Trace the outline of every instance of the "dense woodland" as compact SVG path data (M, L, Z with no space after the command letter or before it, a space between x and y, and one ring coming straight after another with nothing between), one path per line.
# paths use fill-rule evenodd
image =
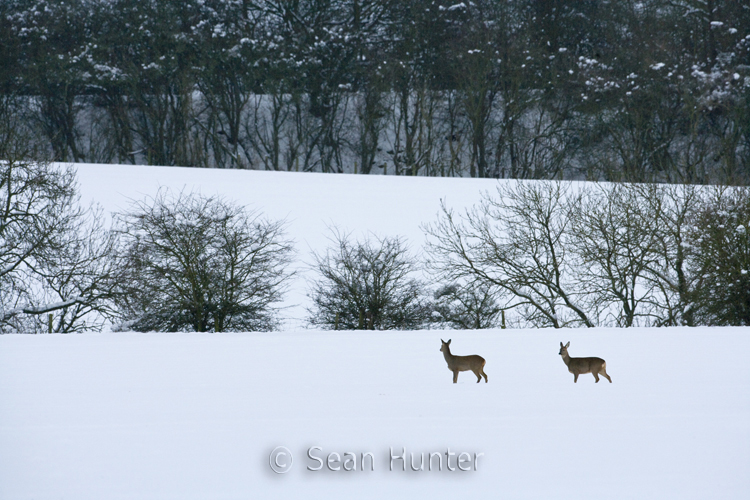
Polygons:
M747 184L750 180L750 4L743 0L464 0L221 0L5 0L0 3L0 85L2 126L24 132L38 157L68 162L105 162L374 174L553 179L574 179Z

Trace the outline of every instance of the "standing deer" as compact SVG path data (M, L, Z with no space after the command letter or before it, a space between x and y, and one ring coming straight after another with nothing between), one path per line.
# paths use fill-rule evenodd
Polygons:
M599 382L599 374L603 375L611 384L612 380L606 372L606 361L597 357L571 358L568 353L569 341L564 347L561 341L560 346L560 354L570 373L574 374L574 382L577 382L579 374L592 373L597 383Z
M450 338L447 343L441 339L442 344L440 350L444 354L449 370L453 372L453 383L457 383L458 375L460 371L467 371L471 370L478 378L477 383L484 377L486 384L489 380L483 369L486 362L485 359L478 355L460 356L455 356L451 354L449 346L451 342Z

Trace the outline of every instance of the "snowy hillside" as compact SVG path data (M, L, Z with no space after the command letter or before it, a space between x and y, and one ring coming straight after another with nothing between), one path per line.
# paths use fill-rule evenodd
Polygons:
M154 194L161 186L217 194L287 222L287 234L295 240L300 273L285 300L285 331L272 333L206 334L166 334L0 335L0 499L89 499L462 498L475 494L485 498L745 499L750 491L750 328L706 328L356 332L325 332L304 328L306 299L305 266L311 251L323 251L330 225L360 235L369 231L384 236L403 235L417 252L425 239L419 225L434 220L442 197L455 209L475 204L483 191L494 191L495 181L483 180L281 173L77 164L83 201L100 203L107 212L126 210L130 200ZM481 354L490 383L476 384L472 373L462 373L455 386L440 349L440 339L452 338L453 354ZM571 341L570 355L604 357L612 383L583 374L576 385L558 353L560 342ZM270 465L288 466L288 455L270 456L280 446L294 457L288 473L276 474Z
M306 275L312 251L323 252L329 244L330 228L336 227L357 237L373 233L380 236L403 236L415 253L420 251L425 239L420 226L437 218L441 198L454 208L470 207L479 200L483 192L494 192L497 181L486 179L462 179L343 175L138 166L76 164L83 202L98 202L107 213L128 210L131 201L155 195L160 188L200 192L205 195L217 195L244 205L251 210L258 210L275 220L287 220L287 234L295 241L298 277L293 281L285 302L283 314L289 327L302 327L308 304Z

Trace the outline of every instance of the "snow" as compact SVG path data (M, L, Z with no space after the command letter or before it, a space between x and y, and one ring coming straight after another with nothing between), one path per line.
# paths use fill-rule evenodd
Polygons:
M10 311L14 313L22 311L31 314L39 314L49 312L67 307L85 300L82 296L76 296L67 300L46 304L42 306L32 306L28 305L24 307Z
M750 335L746 328L453 331L449 332L334 332L304 331L234 334L112 334L0 336L0 499L71 499L408 498L460 498L468 491L493 498L554 498L663 499L747 498L750 487L750 381ZM461 373L455 386L440 351L440 338L452 338L453 354L481 354L487 361L488 383L476 384L472 373ZM570 355L604 357L613 384L583 374L576 385L558 354L560 342L571 341ZM480 454L476 471L409 471L411 459L418 468L421 453L439 452L444 456L449 447L454 470L458 453ZM320 465L306 454L326 458L332 452L374 456L374 471L308 471ZM269 453L282 445L294 455L291 470L283 475L271 471ZM391 449L408 460L390 462Z
M219 195L287 222L287 234L296 241L299 277L292 283L283 313L288 319L282 332L269 333L207 334L120 333L0 336L0 499L85 499L412 498L463 498L470 492L493 498L745 499L750 490L750 328L603 329L382 332L330 332L304 329L306 281L311 252L326 250L331 225L361 235L404 236L416 254L425 240L420 226L436 219L442 197L454 209L471 206L497 184L488 180L417 178L76 164L84 206L95 200L108 212L126 210L132 201L155 195L160 187ZM472 373L461 373L455 386L440 351L440 338L450 339L454 355L481 354L490 383L476 384ZM582 374L577 385L558 354L560 342L569 342L572 357L604 357L613 384ZM450 450L453 469L459 456L471 459L470 471L410 471L411 461ZM291 471L278 475L271 470L271 451L282 445L293 455ZM334 451L332 467L351 466L345 459L356 456L358 471L328 471L328 456ZM375 471L359 470L365 453L373 454ZM308 453L325 461L322 471L309 471L320 465ZM388 460L405 450L405 460Z
M461 9L466 9L467 7L465 3L461 2L462 3L455 4L448 7L447 8L441 5L439 8L440 11L451 11Z

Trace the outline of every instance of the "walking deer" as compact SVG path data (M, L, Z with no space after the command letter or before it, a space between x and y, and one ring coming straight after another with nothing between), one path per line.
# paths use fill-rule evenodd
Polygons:
M611 378L606 372L606 361L597 357L571 358L568 353L569 341L564 347L561 341L560 346L560 354L570 373L574 374L574 382L577 382L579 374L592 373L597 383L599 382L599 374L603 375L611 384Z
M478 355L460 356L456 356L451 354L449 346L451 342L450 338L447 343L441 339L442 344L440 350L443 354L448 366L449 370L453 372L453 383L457 383L458 374L462 371L467 371L471 370L478 378L477 383L481 382L483 376L487 384L488 378L483 369L486 362L485 359Z

